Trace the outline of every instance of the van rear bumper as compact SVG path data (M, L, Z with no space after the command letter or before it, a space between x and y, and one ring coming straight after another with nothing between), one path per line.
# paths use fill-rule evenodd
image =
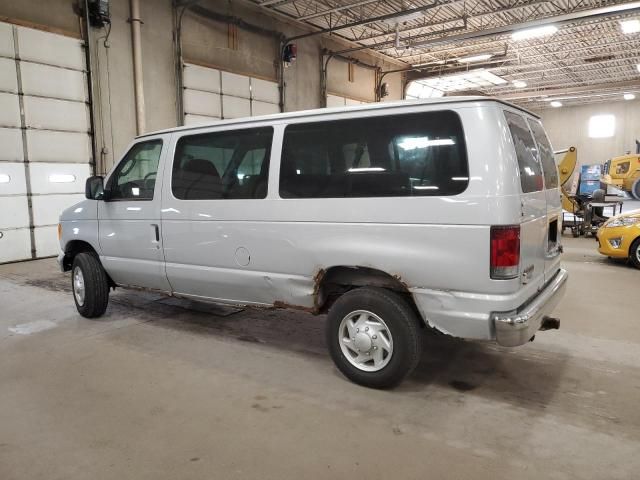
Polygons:
M503 346L517 346L527 343L541 327L545 318L551 313L564 295L568 274L566 270L560 268L557 273L538 294L515 311L505 312L495 312L491 314L495 329L495 336L497 343Z

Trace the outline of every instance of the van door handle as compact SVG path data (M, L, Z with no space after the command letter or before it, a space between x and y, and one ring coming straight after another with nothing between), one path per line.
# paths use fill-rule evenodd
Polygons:
M159 228L158 224L151 224L152 227L154 231L154 236L156 244L157 243L159 243L160 237Z

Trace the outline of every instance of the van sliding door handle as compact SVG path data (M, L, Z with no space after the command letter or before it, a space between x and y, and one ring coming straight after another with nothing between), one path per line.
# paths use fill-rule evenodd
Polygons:
M159 226L156 224L151 224L152 227L154 231L154 236L155 242L159 243L160 237L159 230Z

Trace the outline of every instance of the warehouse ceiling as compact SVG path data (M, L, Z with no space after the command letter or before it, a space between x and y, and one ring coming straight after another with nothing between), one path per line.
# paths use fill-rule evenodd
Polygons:
M408 72L409 79L419 81L409 86L408 96L422 97L473 91L497 96L538 109L550 106L552 100L566 104L588 103L640 96L640 2L577 0L542 1L538 0L444 0L438 1L416 0L254 0L261 8L282 14L327 35L333 35L352 42L355 48L345 49L344 55L369 48L419 70Z

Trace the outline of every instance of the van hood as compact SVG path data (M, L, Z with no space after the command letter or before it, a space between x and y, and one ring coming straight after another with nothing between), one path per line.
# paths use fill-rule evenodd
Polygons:
M60 216L60 221L97 220L97 205L98 201L94 200L83 200L63 210Z

